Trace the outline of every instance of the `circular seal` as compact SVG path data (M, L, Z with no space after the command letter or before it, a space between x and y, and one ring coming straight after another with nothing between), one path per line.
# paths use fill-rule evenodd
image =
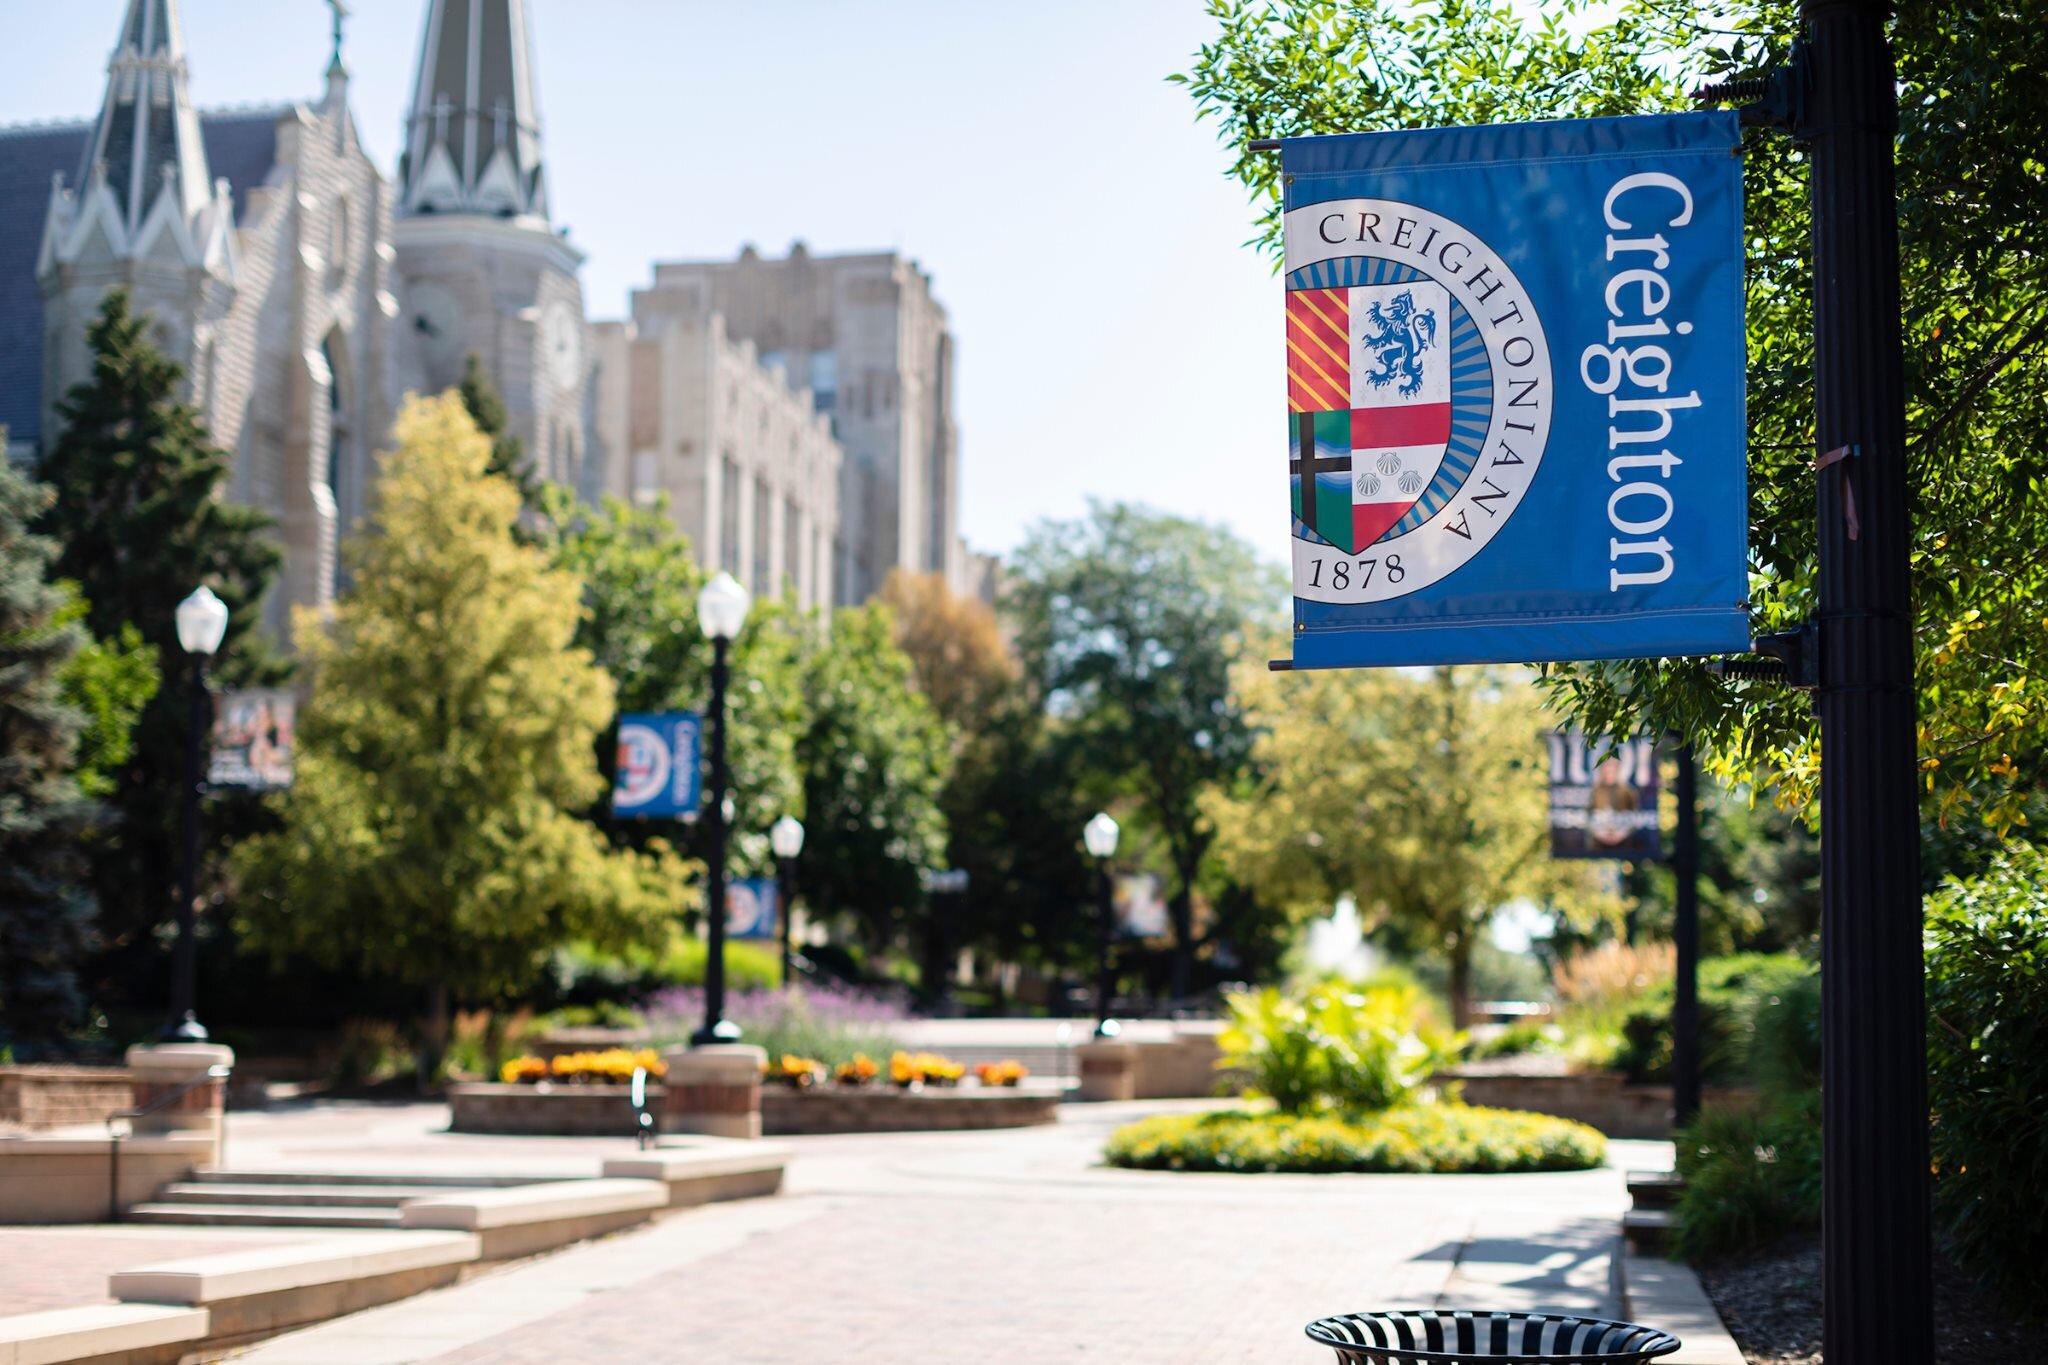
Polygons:
M641 724L628 722L620 724L618 736L615 807L622 808L643 805L657 797L668 785L672 761L661 735L653 729Z
M1329 484L1319 484L1314 525L1297 508L1293 545L1295 596L1319 602L1366 604L1394 600L1437 584L1479 555L1514 515L1532 484L1547 445L1555 404L1550 349L1533 301L1502 255L1465 226L1419 205L1384 199L1343 199L1302 206L1285 214L1293 460L1311 439L1314 474L1344 474L1352 506ZM1297 337L1297 318L1314 332Z

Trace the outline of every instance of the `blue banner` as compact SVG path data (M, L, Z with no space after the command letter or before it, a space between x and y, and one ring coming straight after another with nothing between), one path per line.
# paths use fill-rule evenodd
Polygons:
M1282 143L1295 628L1296 668L1601 659L1737 652L1748 649L1741 170L1737 114L1716 112L1295 139Z
M621 714L618 723L617 755L612 806L614 816L625 818L674 818L696 815L701 797L701 719L696 713L687 712Z
M775 880L767 878L736 880L728 883L726 897L727 913L726 936L735 939L768 939L778 937L779 890Z

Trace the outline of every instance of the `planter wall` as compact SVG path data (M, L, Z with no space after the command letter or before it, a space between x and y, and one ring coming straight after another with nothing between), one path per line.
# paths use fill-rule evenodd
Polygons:
M829 1084L801 1091L776 1084L761 1088L762 1129L769 1135L824 1134L914 1131L957 1131L1034 1126L1056 1122L1058 1095L1050 1092L992 1087L911 1091L880 1087L851 1087Z
M1477 1106L1534 1112L1582 1122L1613 1138L1665 1139L1671 1135L1672 1089L1667 1085L1630 1085L1617 1073L1533 1075L1505 1073L1450 1073L1439 1078L1461 1084L1465 1102ZM1755 1097L1751 1091L1708 1088L1702 1102L1716 1108L1754 1107Z
M449 1087L450 1131L495 1134L577 1136L630 1136L638 1132L628 1086L599 1084L521 1084L465 1083ZM648 1086L647 1103L652 1111L660 1115L665 1093L659 1085Z
M590 1027L557 1029L528 1040L520 1050L549 1062L560 1056L585 1052L598 1052L621 1048L636 1051L650 1046L651 1034L647 1029Z
M107 1067L23 1066L0 1068L0 1120L34 1130L102 1123L109 1115L133 1108L133 1080L127 1069Z

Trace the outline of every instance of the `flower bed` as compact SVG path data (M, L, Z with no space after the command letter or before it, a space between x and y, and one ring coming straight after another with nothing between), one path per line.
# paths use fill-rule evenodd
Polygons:
M1605 1142L1600 1133L1583 1125L1544 1116L1445 1103L1404 1105L1357 1119L1230 1110L1154 1117L1116 1130L1104 1150L1107 1163L1128 1168L1196 1172L1271 1173L1500 1173L1591 1169L1605 1161Z

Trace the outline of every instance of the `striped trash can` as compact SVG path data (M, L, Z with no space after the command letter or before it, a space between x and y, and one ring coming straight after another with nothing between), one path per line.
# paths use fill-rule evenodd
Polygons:
M1334 1349L1342 1365L1637 1365L1678 1350L1681 1341L1662 1330L1630 1323L1560 1314L1474 1311L1392 1310L1342 1314L1316 1320L1305 1329L1310 1339Z

